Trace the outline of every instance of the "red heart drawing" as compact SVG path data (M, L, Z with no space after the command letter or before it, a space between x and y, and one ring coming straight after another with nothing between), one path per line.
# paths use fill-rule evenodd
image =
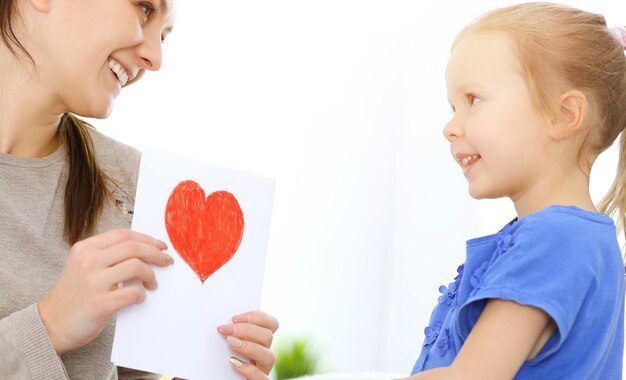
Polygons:
M243 213L234 195L226 191L217 191L212 193L205 199L205 192L195 181L187 180L178 184L172 192L168 200L165 211L165 221L166 229L173 247L179 255L199 277L202 283L212 274L220 268L233 257L239 246L243 235L244 225Z

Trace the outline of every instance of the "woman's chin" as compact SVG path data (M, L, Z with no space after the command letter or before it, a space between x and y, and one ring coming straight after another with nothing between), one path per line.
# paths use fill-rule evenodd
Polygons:
M99 104L95 104L85 105L82 107L75 107L71 112L76 115L83 117L98 119L104 119L110 116L113 109L113 103L112 99L108 102L103 102Z

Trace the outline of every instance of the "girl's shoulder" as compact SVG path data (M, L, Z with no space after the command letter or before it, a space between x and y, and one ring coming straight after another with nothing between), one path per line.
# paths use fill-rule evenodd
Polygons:
M611 267L623 268L621 254L614 222L609 216L601 213L585 210L572 206L559 206L549 207L521 218L502 234L501 238L507 242L508 250L508 255L530 258L537 262L542 262L547 265L552 264L563 266L578 266L583 270L596 267L603 267L607 261L611 262Z
M522 236L527 235L531 238L535 238L542 237L547 238L552 237L561 239L565 238L576 241L589 241L589 235L596 236L600 232L602 237L605 234L615 240L616 233L614 221L608 216L598 212L585 210L574 206L553 205L519 219L510 228L511 235L518 235Z
M613 224L613 220L605 214L595 211L584 210L576 206L560 205L552 205L526 216L518 220L519 223L532 222L544 222L548 223L553 222L562 222L567 221L573 223L588 223Z

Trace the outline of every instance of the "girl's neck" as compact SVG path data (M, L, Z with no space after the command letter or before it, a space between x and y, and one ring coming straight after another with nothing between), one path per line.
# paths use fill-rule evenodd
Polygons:
M589 176L577 167L573 167L570 171L549 177L543 182L530 189L524 194L515 197L511 197L518 215L520 218L550 206L555 205L575 206L582 209L595 212L597 211L589 191Z

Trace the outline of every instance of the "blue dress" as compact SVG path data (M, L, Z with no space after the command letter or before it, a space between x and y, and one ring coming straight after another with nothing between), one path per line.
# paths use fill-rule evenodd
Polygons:
M467 254L465 263L458 267L456 276L452 282L439 288L440 295L429 324L425 329L425 338L421 353L414 366L412 374L433 368L451 365L489 299L509 300L541 309L553 319L557 329L535 358L525 362L514 379L621 379L624 341L624 267L613 221L606 215L587 211L571 206L552 206L509 223L497 234L467 241Z

